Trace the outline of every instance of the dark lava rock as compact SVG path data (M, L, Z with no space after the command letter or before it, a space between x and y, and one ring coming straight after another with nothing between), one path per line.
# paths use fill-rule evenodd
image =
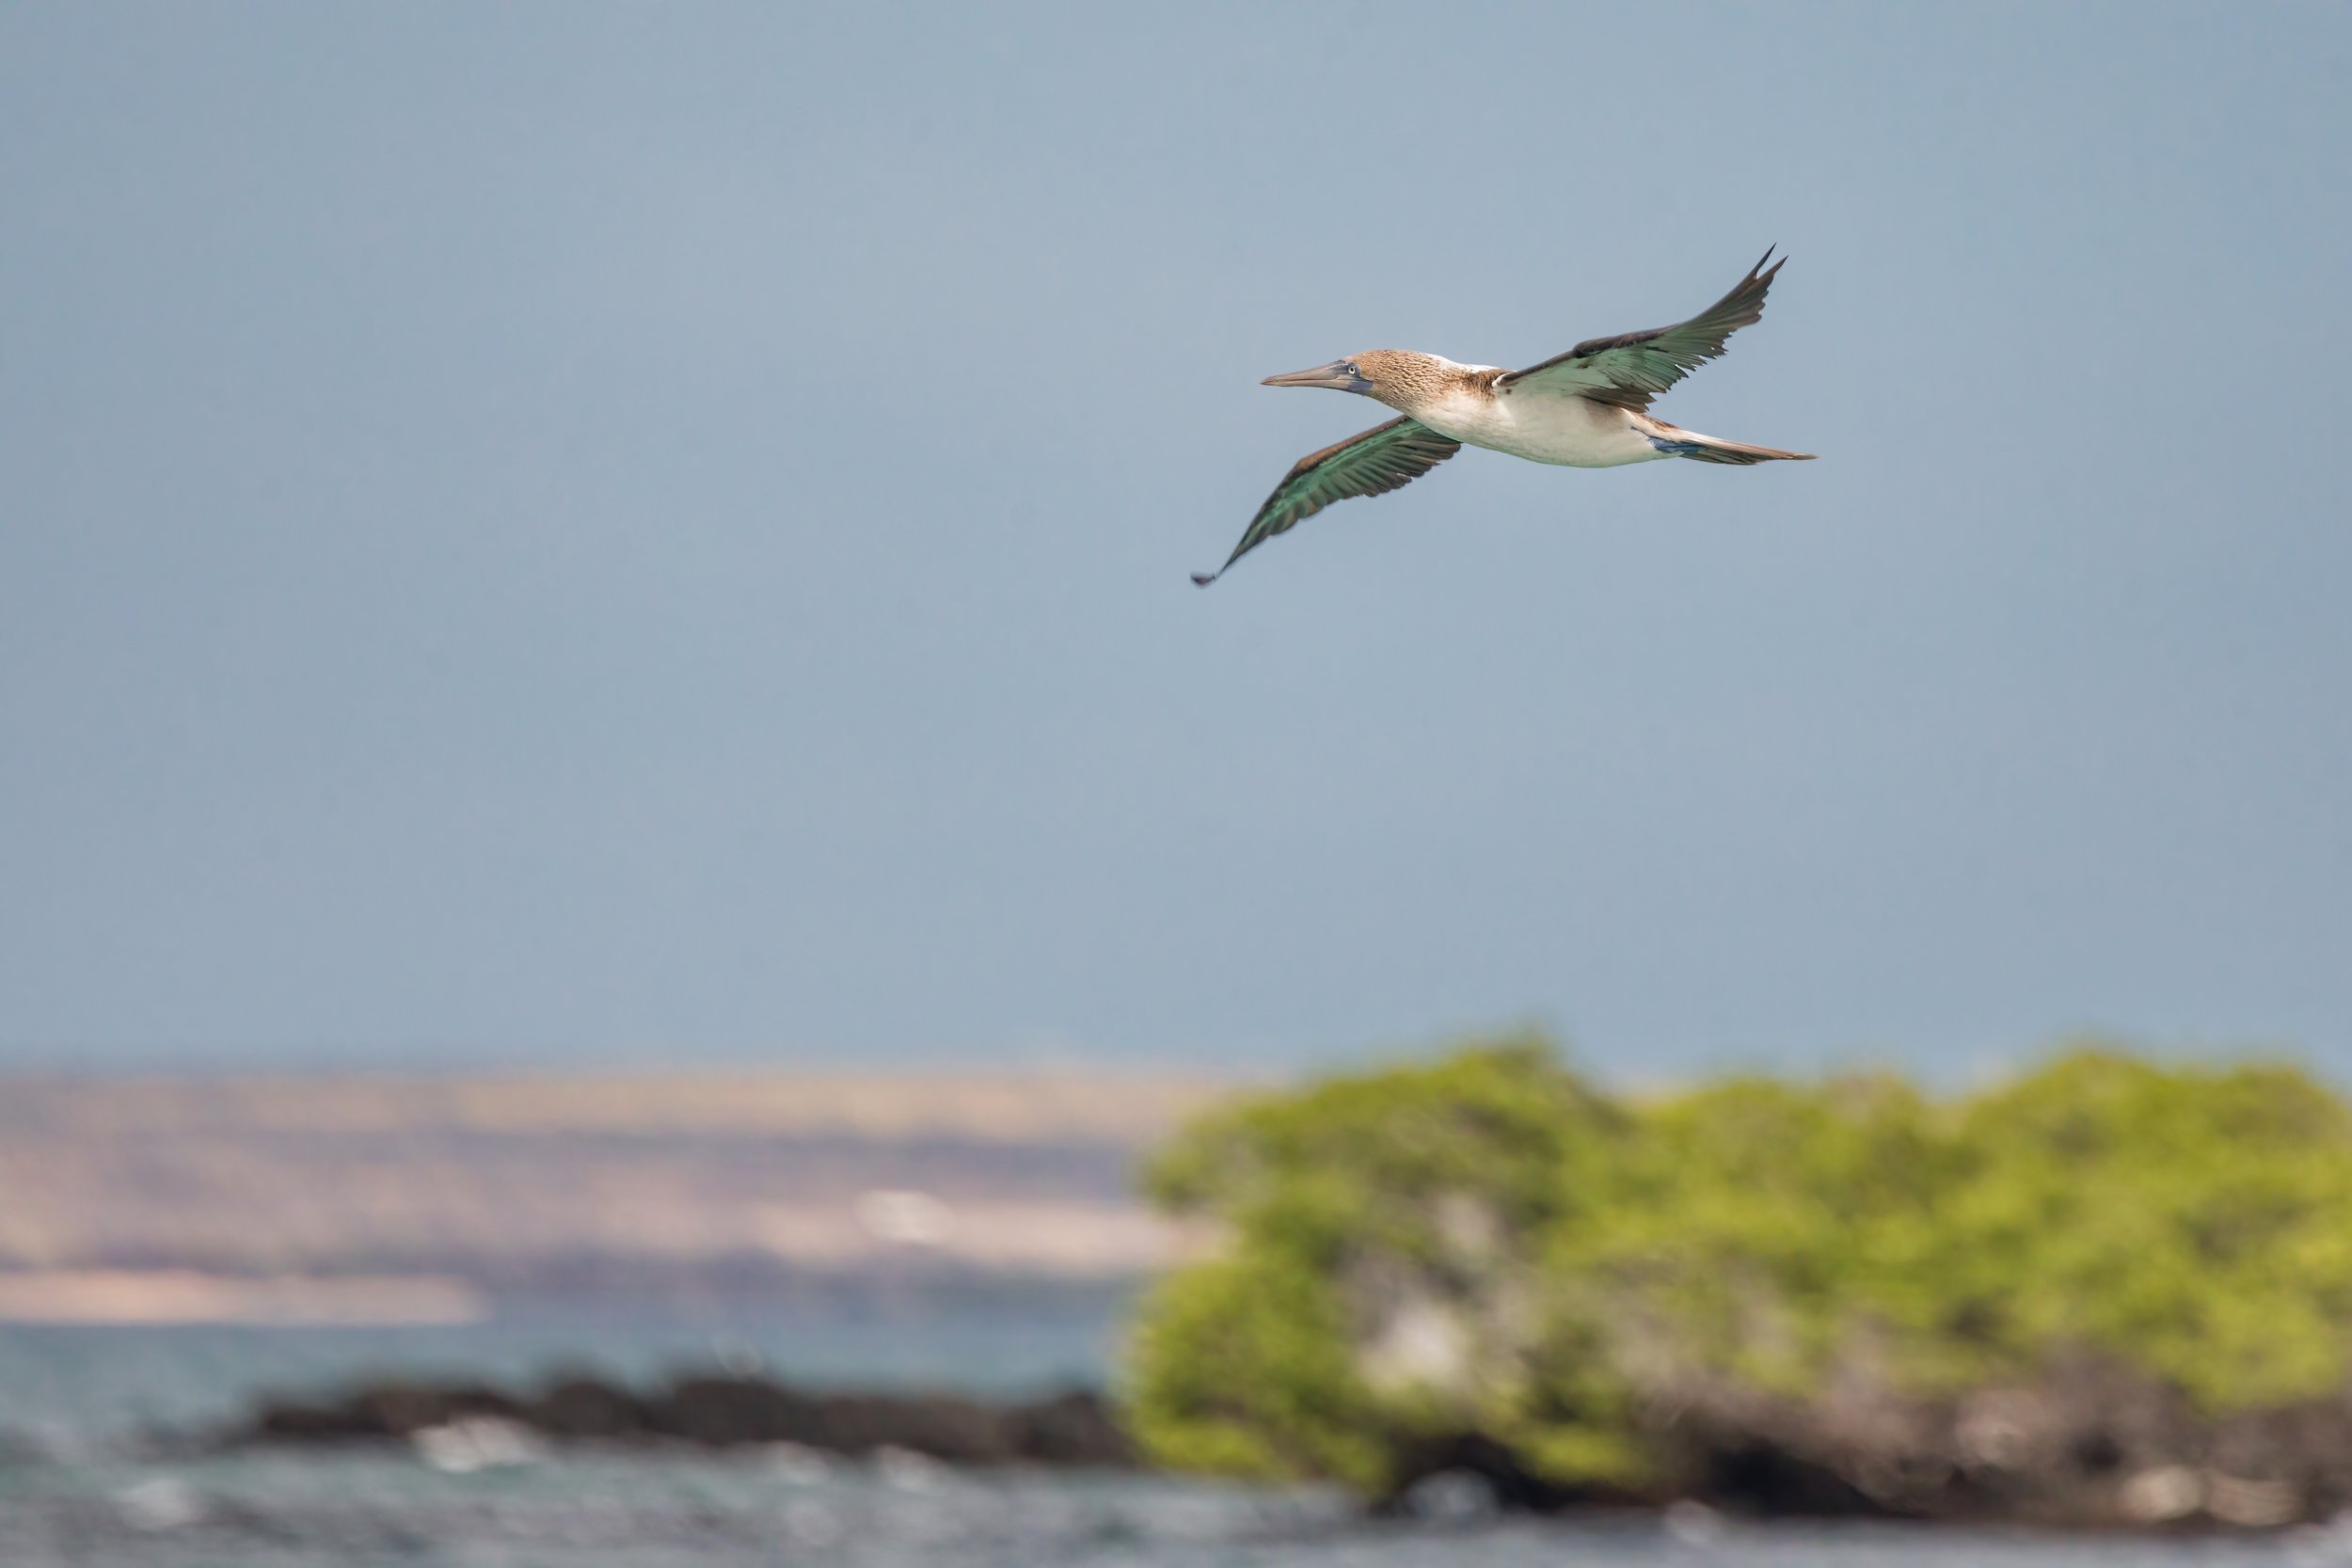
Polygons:
M1654 1508L1685 1501L1749 1516L1869 1517L2087 1528L2268 1529L2331 1517L2352 1504L2352 1395L2216 1418L2146 1375L2088 1359L2046 1368L2039 1378L1936 1399L1912 1396L1856 1379L1808 1401L1780 1398L1727 1382L1688 1381L1652 1406L1638 1433L1655 1468L1646 1483L1621 1488L1564 1488L1538 1476L1509 1443L1472 1430L1422 1440L1397 1456L1395 1487L1375 1511L1452 1516L1477 1497L1508 1511ZM327 1399L266 1402L217 1442L227 1446L394 1440L465 1418L495 1416L561 1441L726 1447L787 1443L855 1457L891 1449L965 1465L1133 1466L1139 1459L1101 1396L1082 1389L1030 1401L993 1402L947 1392L809 1391L765 1377L695 1373L644 1393L590 1375L569 1374L529 1395L472 1383L374 1382Z
M664 1392L646 1402L646 1423L651 1433L713 1447L785 1442L831 1447L819 1441L813 1398L764 1378L714 1375L682 1377Z
M883 1448L906 1449L944 1460L970 1464L1000 1464L1028 1457L1018 1450L1005 1407L984 1405L955 1395L879 1396L875 1395L837 1395L820 1401L822 1430L818 1446L854 1455Z
M1140 1461L1104 1401L1090 1390L1075 1389L1025 1405L1009 1406L1004 1413L1014 1433L1014 1447L1023 1457L1037 1464L1075 1465L1131 1465Z
M226 1447L395 1439L462 1418L489 1416L516 1422L555 1439L614 1442L673 1441L714 1448L788 1442L852 1456L893 1448L966 1465L1030 1464L1071 1466L1126 1466L1136 1463L1133 1449L1099 1394L1078 1389L1032 1402L989 1402L952 1393L812 1392L759 1377L692 1373L650 1395L575 1373L528 1398L476 1385L437 1385L392 1381L366 1385L326 1401L267 1401L219 1440Z
M265 1441L327 1441L396 1437L468 1417L487 1416L520 1420L524 1415L520 1402L503 1391L478 1385L436 1385L391 1381L363 1386L332 1403L266 1401L251 1418L251 1436Z
M644 1437L652 1430L647 1403L630 1391L588 1376L574 1375L558 1380L522 1408L521 1419L553 1438L604 1440Z

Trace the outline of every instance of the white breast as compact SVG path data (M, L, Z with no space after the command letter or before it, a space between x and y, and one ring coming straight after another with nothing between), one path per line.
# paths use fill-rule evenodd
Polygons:
M1412 412L1423 424L1459 441L1549 464L1589 467L1614 467L1665 457L1629 421L1625 410L1569 394L1524 387L1502 388L1492 396L1456 390Z

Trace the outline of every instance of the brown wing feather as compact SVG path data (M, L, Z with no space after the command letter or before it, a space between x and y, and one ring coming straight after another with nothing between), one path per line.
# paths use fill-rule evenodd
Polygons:
M1387 422L1301 458L1266 499L1223 567L1214 574L1193 574L1194 582L1205 587L1257 545L1285 531L1336 500L1382 494L1401 487L1457 452L1461 444L1406 416Z
M1770 285L1787 259L1772 262L1770 249L1748 275L1719 301L1699 315L1671 326L1586 341L1561 356L1501 378L1502 388L1534 378L1554 383L1589 400L1640 410L1692 370L1724 352L1730 333L1759 319Z

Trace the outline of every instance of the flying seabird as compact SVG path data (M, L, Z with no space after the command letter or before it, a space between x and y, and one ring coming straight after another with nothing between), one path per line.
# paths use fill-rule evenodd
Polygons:
M1270 495L1218 573L1194 574L1192 581L1205 587L1254 547L1337 500L1399 489L1470 444L1548 464L1603 468L1672 457L1742 467L1771 460L1807 460L1815 455L1719 439L1668 424L1647 413L1651 401L1697 366L1723 354L1732 331L1759 320L1768 289L1783 264L1768 250L1745 278L1708 309L1677 325L1586 341L1565 354L1521 371L1457 364L1439 356L1377 349L1310 370L1267 377L1263 386L1327 388L1364 395L1399 411L1400 417L1301 458Z

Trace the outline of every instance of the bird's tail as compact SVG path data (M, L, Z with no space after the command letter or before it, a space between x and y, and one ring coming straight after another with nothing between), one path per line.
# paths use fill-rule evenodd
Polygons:
M1635 415L1636 425L1658 451L1664 454L1722 465L1747 466L1773 460L1811 460L1817 455L1721 439L1693 432L1645 416Z

